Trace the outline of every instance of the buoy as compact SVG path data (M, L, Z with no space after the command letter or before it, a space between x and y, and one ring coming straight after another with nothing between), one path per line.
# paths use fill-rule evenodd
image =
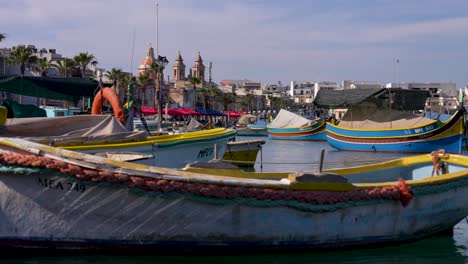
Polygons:
M119 120L124 126L125 124L125 115L124 108L117 95L113 89L108 87L103 87L96 95L94 98L92 108L91 114L95 115L100 114L102 114L102 106L103 102L107 100L111 105L113 109L115 118Z

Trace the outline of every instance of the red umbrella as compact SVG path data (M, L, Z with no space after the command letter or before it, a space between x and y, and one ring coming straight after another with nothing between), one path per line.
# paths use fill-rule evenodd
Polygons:
M193 109L189 108L181 108L186 115L198 116L202 115L201 114Z
M172 108L168 108L168 112L167 114L173 116L180 116L185 114L179 109L180 108L175 109L171 107ZM162 113L165 114L166 114L166 110L164 107Z
M156 109L153 107L141 107L141 110L142 114L153 115L157 114L157 109Z
M235 117L240 117L240 116L245 114L245 113L241 111L242 112L236 112L232 110L227 110L225 113L226 116L232 117L237 118Z

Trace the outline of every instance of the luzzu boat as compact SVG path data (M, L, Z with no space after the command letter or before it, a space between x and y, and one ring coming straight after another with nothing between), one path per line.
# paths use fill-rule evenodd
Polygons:
M348 107L346 114L338 123L332 121L326 123L327 140L332 147L341 150L416 153L424 153L443 148L452 153L461 153L462 149L463 119L463 110L458 111L450 118L443 122L438 119L430 119L423 116L413 114L409 111L424 107L425 101L428 93L424 91L401 90L375 89L355 89L348 91L329 91L319 92L314 103L320 107ZM387 105L389 92L393 98L391 108L383 107Z
M220 156L224 154L227 142L235 139L236 131L232 129L219 128L171 135L149 136L143 131L127 131L113 116L97 115L82 115L76 116L49 118L35 118L7 119L5 123L0 130L0 136L17 137L26 138L41 143L90 154L95 154L120 160L132 161L138 163L156 166L175 168L180 168L191 162L198 161L208 161L214 158L215 152Z
M282 108L276 117L271 124L268 125L268 129L269 137L273 139L290 140L326 140L325 123L321 121L312 121L293 113L283 109Z
M461 153L462 149L463 117L463 111L458 111L448 120L444 122L436 120L430 122L419 126L402 128L388 129L353 129L341 127L332 123L327 123L327 137L329 144L335 148L343 150L364 151L399 152L404 152L408 153L413 152L420 153L429 152L436 149L443 148L452 153Z
M257 116L248 114L246 115L242 115L239 119L237 123L237 135L240 136L268 136L267 123L266 121L262 120L260 120Z
M323 173L248 173L233 169L213 169L190 166L184 171L151 167L145 165L123 162L66 150L15 138L0 138L0 227L0 246L4 249L33 249L47 248L75 250L113 249L118 251L135 250L153 252L194 252L271 251L299 249L303 250L397 243L414 240L453 230L454 225L468 215L468 157L457 155L436 156L449 168L443 175L430 177L433 166L432 155L421 155L365 166L329 170Z
M268 129L266 125L258 125L250 124L245 127L239 128L238 127L237 132L238 136L268 136Z
M198 161L202 162L213 159L216 151L218 155L223 155L227 149L226 144L235 138L236 134L234 129L216 128L214 129L190 132L179 134L155 136L151 136L143 140L132 142L96 144L68 146L62 146L62 148L92 154L101 154L106 153L110 155L133 153L134 162L148 165L172 168L180 168L191 162Z
M242 167L250 167L254 166L257 159L258 152L261 151L262 146L266 142L263 140L240 140L242 141L228 142L222 160L229 162Z

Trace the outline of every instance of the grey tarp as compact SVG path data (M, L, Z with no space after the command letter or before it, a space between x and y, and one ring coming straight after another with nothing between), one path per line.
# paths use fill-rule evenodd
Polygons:
M98 81L78 78L63 78L41 77L36 77L26 76L22 77L18 76L0 76L0 91L4 91L12 93L36 97L63 100L73 100L83 96L90 97L94 97L94 93L98 88Z
M202 126L201 123L198 122L195 118L191 118L189 122L186 127L185 131L188 132L197 130L201 129Z
M433 121L433 120L409 112L396 110L387 108L379 107L371 103L363 103L359 105L349 107L345 115L343 116L338 125L347 128L364 129L405 128L409 127L420 126Z
M71 116L48 118L35 118L7 119L5 125L0 127L0 136L7 137L21 137L35 142L57 146L108 143L135 141L143 140L148 136L146 132L142 131L135 132L126 130L124 126L112 116L108 115L79 115L77 116Z
M348 89L338 90L322 89L318 92L313 104L320 108L347 108L367 102L371 102L378 106L385 107L389 107L388 99L390 94L391 102L391 108L401 110L419 110L424 108L426 100L429 95L429 91L415 90L401 89L393 88L389 89L383 88L378 89L374 88L360 88L356 89Z

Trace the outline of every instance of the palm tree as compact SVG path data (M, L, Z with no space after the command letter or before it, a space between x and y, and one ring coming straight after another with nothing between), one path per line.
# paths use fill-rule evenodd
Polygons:
M80 55L75 56L74 59L74 60L79 67L80 67L81 71L82 78L85 78L85 75L86 67L90 64L96 65L97 63L98 62L94 60L95 58L93 54L89 54L88 52L82 52L78 54Z
M149 78L152 79L154 82L154 86L155 90L154 97L155 95L154 102L154 107L157 107L159 104L156 103L159 102L159 95L161 87L160 86L160 78L159 74L162 68L162 67L155 62L154 62L150 65Z
M251 108L254 97L253 94L247 93L249 94L246 94L245 100L247 104L247 110L248 112L252 110Z
M69 78L68 77L75 68L76 70L77 65L75 61L73 59L69 58L61 58L63 59L56 60L55 59L51 65L51 67L52 67L57 69L61 75L65 76L65 78Z
M192 86L195 91L196 89L196 85L200 84L201 82L201 80L200 79L195 77L190 77L188 81L191 86Z
M210 91L207 88L203 87L202 88L198 90L198 93L201 97L203 101L203 108L206 109L207 107L207 99L209 96Z
M124 73L123 72L122 77L120 80L120 85L122 93L122 94L121 98L123 99L122 102L129 100L127 97L128 89L128 87L130 83L131 77L129 74Z
M230 93L223 93L220 98L220 100L223 105L223 111L226 111L229 107L230 104L234 102L234 95Z
M146 88L151 82L151 80L147 74L140 74L138 77L137 82L140 87L141 87L142 91L141 106L144 106L145 98Z
M119 98L120 96L121 98L121 92L119 88L119 83L120 85L122 78L123 80L123 71L120 69L113 68L109 71L107 71L105 75L110 79L113 83L114 88Z
M6 38L6 34L4 33L0 33L0 42Z
M218 98L220 95L220 90L216 89L218 88L212 87L209 91L209 96L211 99L212 105L212 109L215 110L216 110L215 108L217 96Z
M38 71L41 75L43 77L47 76L48 70L51 66L52 68L52 63L47 60L47 58L40 58L37 62L37 73Z
M21 77L23 77L27 66L34 64L37 60L37 57L33 55L33 51L31 48L27 48L23 46L17 46L10 54L10 55L8 63L11 65L15 65L19 64L20 66L20 73Z
M245 110L243 109L248 109L248 103L244 97L244 100L241 101L241 108L243 112Z

